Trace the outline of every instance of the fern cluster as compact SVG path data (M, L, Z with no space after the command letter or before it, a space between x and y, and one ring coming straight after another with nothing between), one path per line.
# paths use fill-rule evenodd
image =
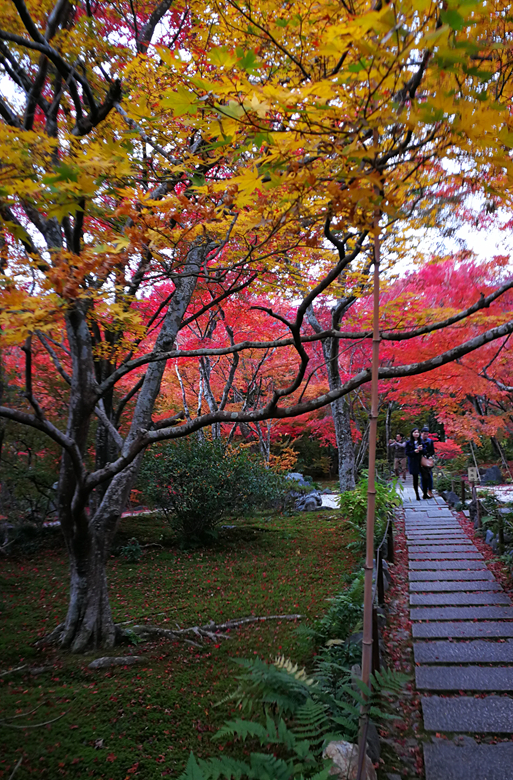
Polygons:
M230 697L248 718L228 721L213 739L237 739L252 746L258 745L266 752L252 752L246 761L224 756L198 760L191 754L185 771L179 780L216 780L220 778L244 780L328 780L330 763L323 758L323 749L332 740L354 740L357 734L361 706L365 700L371 717L376 720L391 717L378 704L378 696L385 691L397 693L405 682L392 672L374 676L370 689L359 680L352 680L348 669L339 665L335 668L327 655L318 664L311 675L285 657L277 658L272 665L258 659L238 661L244 672L239 676L239 688Z

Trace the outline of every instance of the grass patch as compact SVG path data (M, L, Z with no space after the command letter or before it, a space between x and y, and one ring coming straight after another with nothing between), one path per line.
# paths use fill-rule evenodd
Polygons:
M27 668L0 680L0 778L9 778L20 756L24 758L14 778L92 778L99 780L175 777L182 771L191 749L199 758L217 754L224 746L209 739L232 713L230 703L213 706L234 688L238 670L231 659L258 656L267 661L281 653L303 663L311 651L306 638L296 636L294 623L276 620L233 631L229 640L199 648L159 640L115 653L136 652L148 660L139 666L92 671L86 665L101 653L83 657L32 648L33 641L61 621L66 611L68 566L65 554L57 549L5 560L0 571L0 598L3 630L0 642L0 671L25 664L39 674L31 674ZM224 530L218 542L210 548L183 550L169 545L168 529L156 515L138 515L123 519L117 539L120 546L134 536L143 544L163 542L164 548L148 548L140 562L134 565L112 557L108 569L112 605L115 621L150 619L161 626L183 627L251 615L302 613L308 623L323 614L328 606L326 599L340 591L346 574L354 567L347 548L346 526L337 516L323 512L234 522L235 527ZM59 720L37 728L25 728L62 716Z

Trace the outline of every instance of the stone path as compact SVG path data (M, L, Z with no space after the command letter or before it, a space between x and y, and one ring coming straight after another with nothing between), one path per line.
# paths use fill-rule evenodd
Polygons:
M424 744L425 780L513 780L513 607L509 598L486 565L482 555L466 534L453 513L440 498L417 501L410 483L404 489L405 530L408 544L410 613L416 669L416 686L421 694L424 729L432 734L432 742ZM503 740L497 744L490 744L490 735Z

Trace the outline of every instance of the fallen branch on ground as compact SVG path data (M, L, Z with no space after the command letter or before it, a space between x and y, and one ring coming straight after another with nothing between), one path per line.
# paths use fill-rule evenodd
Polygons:
M23 756L21 756L18 761L14 769L9 778L9 780L12 780L16 772L20 766L22 762L23 758Z
M19 725L11 723L7 721L0 721L0 727L4 727L22 730L38 728L46 726L59 720L68 714L69 710L54 718L47 721L35 724L31 724Z
M24 665L8 670L1 671L0 674L0 678L2 678L8 675L24 669L27 668L27 664L24 664Z
M302 619L303 615L297 614L284 615L253 616L230 620L219 624L213 621L201 626L194 626L183 629L179 628L173 629L164 628L150 624L136 625L121 629L120 634L129 637L132 633L144 639L153 636L164 637L173 641L185 641L196 646L197 642L189 638L190 634L199 640L207 640L216 641L220 639L230 639L229 635L223 632L253 623L271 620L297 620Z

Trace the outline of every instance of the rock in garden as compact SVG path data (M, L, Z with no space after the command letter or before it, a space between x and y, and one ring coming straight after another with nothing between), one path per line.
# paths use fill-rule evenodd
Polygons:
M489 468L482 474L481 479L482 484L499 484L503 482L502 474L499 466L496 465Z
M318 491L314 491L305 495L300 495L295 501L295 506L296 510L301 511L314 511L322 507L322 499Z
M444 493L445 502L451 506L454 506L460 503L460 498L456 493L451 490Z
M146 660L143 656L139 656L131 655L133 656L117 657L104 657L98 658L91 662L88 667L90 669L101 669L116 666L123 666L134 665L138 663L141 663Z
M288 501L293 500L296 511L315 511L322 508L322 497L321 493L313 488L310 482L306 480L302 474L297 472L291 472L286 475L286 479L294 482L298 484L302 490L301 492L292 489L288 494Z
M298 482L302 485L309 485L309 483L305 480L303 475L301 473L297 472L291 472L285 475L285 479L292 481Z
M490 530L492 529L487 529L485 539L485 543L489 545L491 545L494 539L494 535L493 531Z
M343 741L333 741L329 743L324 752L324 756L333 760L333 766L329 769L329 774L341 780L356 780L358 769L358 746L354 744ZM362 780L377 780L377 776L372 763L369 757L365 756L362 776Z

